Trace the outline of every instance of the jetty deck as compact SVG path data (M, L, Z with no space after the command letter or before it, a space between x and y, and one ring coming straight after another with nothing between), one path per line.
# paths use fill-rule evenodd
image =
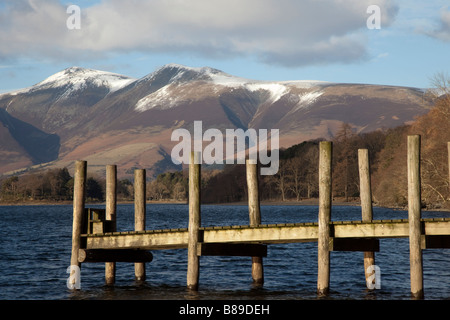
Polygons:
M135 264L135 279L141 281L146 279L145 264L152 261L152 250L187 249L187 288L193 290L198 290L200 266L199 261L201 256L215 255L230 256L247 256L252 258L252 277L255 284L264 285L263 258L268 257L267 246L271 244L303 242L317 242L317 295L329 294L330 272L330 251L364 251L364 270L368 289L376 289L377 271L374 254L380 250L379 239L388 238L409 238L411 292L412 298L424 298L422 251L428 249L450 249L450 218L422 219L421 213L420 146L420 135L408 136L408 151L406 168L408 173L408 219L390 220L373 220L372 200L368 149L358 150L362 220L358 221L331 221L332 205L331 187L332 143L327 141L319 142L319 205L317 222L272 224L261 224L261 217L258 184L258 164L247 160L246 171L248 193L249 225L201 227L200 164L194 159L199 155L192 152L189 168L189 228L158 230L145 230L146 220L146 181L144 169L135 169L135 230L116 232L117 166L111 165L106 166L106 209L85 208L87 162L77 160L74 181L73 225L72 236L71 274L68 283L74 286L79 279L79 270L82 263L95 262L105 263L105 277L107 285L114 285L116 262L131 262ZM450 159L450 142L448 145Z
M199 229L199 238L203 240L199 244L199 248L203 244L244 244L249 243L272 244L303 242L318 242L318 223L284 223L282 224L269 224L254 226L249 225L205 227ZM86 240L86 249L136 249L147 250L182 249L188 248L189 235L188 228L179 228L175 229L116 232L111 232L92 234L84 234L80 236ZM397 219L395 220L374 220L370 222L356 221L335 221L330 223L333 236L330 241L340 242L338 240L353 239L363 241L359 238L370 239L393 238L409 238L409 224L408 219ZM433 248L438 238L445 239L441 236L448 236L450 228L450 218L433 218L431 219L421 219L421 227L424 231L421 240L421 249ZM365 251L361 248L364 244L360 244L354 244L355 251ZM341 251L339 246L333 249L332 245L332 251ZM346 251L352 251L350 246L345 247Z

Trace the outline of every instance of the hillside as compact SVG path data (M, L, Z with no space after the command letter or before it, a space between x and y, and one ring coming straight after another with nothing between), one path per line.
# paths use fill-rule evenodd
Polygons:
M7 174L14 170L25 170L33 165L48 168L72 168L74 160L83 159L88 161L91 169L103 175L105 164L114 163L119 165L119 177L128 177L134 168L147 168L150 176L175 168L170 158L172 146L171 134L176 127L192 130L194 120L203 122L203 130L214 128L221 130L238 128L280 129L280 147L286 148L303 141L320 138L332 139L343 123L348 123L356 133L370 132L382 128L390 128L413 122L416 117L427 113L432 103L425 98L423 90L415 88L363 84L348 84L301 80L272 82L243 79L209 67L193 68L170 63L139 79L95 70L72 67L53 75L32 87L0 95L1 123L0 174ZM17 131L17 126L24 129Z

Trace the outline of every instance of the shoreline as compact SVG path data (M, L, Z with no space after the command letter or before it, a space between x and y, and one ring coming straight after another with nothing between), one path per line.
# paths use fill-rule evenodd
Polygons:
M317 206L320 200L312 198L314 199L307 199L298 201L294 200L280 201L282 200L267 200L261 201L261 205L266 206L300 205L309 206ZM0 206L24 206L47 205L71 205L74 203L71 201L48 201L44 200L42 201L28 201L6 202L0 202ZM175 204L186 205L189 203L186 201L172 201L168 200L164 201L157 201L147 200L147 204ZM236 202L212 203L202 203L202 205L220 205L224 206L228 205L233 206L238 205L247 206L249 202L243 201ZM359 201L351 201L347 202L338 200L332 202L333 205L340 206L358 206L360 205ZM117 205L126 204L134 204L134 200L125 200L121 201L117 201ZM105 205L104 201L100 202L86 202L86 205Z
M265 200L260 202L261 206L318 206L319 202L318 198L314 198L310 199L306 199L298 201L294 200L281 201L279 200ZM45 206L72 205L73 201L18 201L16 202L10 202L0 203L0 206ZM360 206L360 201L355 199L347 202L342 199L334 199L332 202L332 206ZM245 201L238 201L240 202L217 203L205 203L201 205L234 206L246 206L249 204ZM183 205L188 205L187 201L154 201L148 200L146 204L160 204ZM380 206L373 203L373 208L384 208L394 210L408 211L408 207ZM422 208L422 211L429 211L446 212L450 213L450 209L442 208L430 209L426 208ZM121 205L126 204L133 205L135 201L129 200L117 201L117 205ZM86 202L86 205L105 205L105 201L101 202Z

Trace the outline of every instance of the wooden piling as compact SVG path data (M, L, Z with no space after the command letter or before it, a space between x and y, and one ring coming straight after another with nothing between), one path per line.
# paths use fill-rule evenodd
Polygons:
M450 199L450 142L447 143L448 151L448 165L449 181L449 195L448 199Z
M251 226L257 226L261 224L260 200L259 195L259 190L258 167L257 162L251 159L247 159L246 164L246 173L248 192L248 197L249 217ZM262 256L252 256L252 273L253 283L261 286L264 282L263 261Z
M81 267L81 264L78 260L79 250L81 247L81 234L86 231L82 229L85 225L85 201L86 185L87 165L87 161L76 161L75 166L74 183L73 206L73 216L72 239L71 264L71 271L73 266ZM71 276L70 281L72 281L72 288L76 288L75 282L77 281L76 277Z
M188 255L187 278L187 288L194 291L198 291L199 273L199 257L197 253L197 246L199 242L199 230L201 223L200 195L201 177L200 152L191 152L190 156L189 173L189 214L188 237Z
M369 158L369 154L367 149L359 149L358 152L359 172L360 180L360 193L362 216L362 222L371 222L373 218L372 194L371 187L370 169ZM375 265L375 253L372 251L364 251L364 268L365 274L366 284L368 288L374 288L369 282L373 272L368 272L369 268L373 265Z
M112 227L112 232L116 232L116 223L117 201L117 165L107 165L106 168L106 220L111 221ZM116 263L114 262L105 262L105 279L106 285L111 285L115 283Z
M145 169L136 169L135 172L134 190L135 204L135 231L145 231L146 211L146 173ZM135 265L135 277L136 281L144 281L146 277L145 270L145 263L137 262Z
M424 294L423 289L423 268L421 242L421 191L420 166L420 147L421 140L419 135L413 135L407 137L407 148L408 146L407 157L408 183L408 209L409 231L410 255L410 265L411 293L413 298L422 299Z
M329 293L330 271L330 231L331 209L331 181L332 147L332 143L328 141L321 141L319 147L319 206L318 229L318 268L317 289L318 295L326 295Z
M75 165L74 184L73 207L73 218L72 241L72 246L71 265L75 265L80 266L78 259L78 251L81 246L81 238L82 230L84 222L85 204L86 181L87 167L87 161L77 161Z

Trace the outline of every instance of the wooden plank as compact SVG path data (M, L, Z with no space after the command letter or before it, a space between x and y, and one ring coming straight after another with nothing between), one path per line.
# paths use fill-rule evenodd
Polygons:
M165 231L145 232L141 233L135 232L130 232L114 233L107 235L99 235L87 236L87 249L116 249L114 248L123 249L138 249L140 248L149 250L168 249L176 249L187 248L188 238L188 232L187 229L183 231Z
M220 230L214 229L210 229L204 230L203 239L204 243L243 242L281 243L300 242L317 241L318 227L317 225L306 225L290 227L273 225L263 225L259 227L244 227L237 229L224 229Z
M250 256L267 257L267 246L260 244L234 244L226 243L228 244L220 243L211 243L207 244L203 243L198 243L197 248L197 255L200 256Z
M151 252L147 251L140 250L122 249L95 249L91 250L81 249L79 251L78 261L81 263L93 263L116 262L142 262L140 263L150 262L153 260L153 256Z
M450 221L447 219L434 219L432 220L422 219L423 226L425 235L450 235Z
M279 225L263 225L256 227L247 226L239 228L200 228L200 235L205 243L225 243L229 242L238 243L284 243L317 241L318 227L315 223L302 223L291 226ZM160 230L146 231L141 233L133 232L110 233L106 235L83 235L82 237L87 240L87 249L140 248L150 250L187 248L188 240L188 229L177 229L173 231L164 231ZM331 223L334 230L334 238L396 238L409 236L408 220L384 222L380 220L375 220L370 223ZM428 220L423 221L426 235L450 235L450 219L440 219Z
M332 238L330 242L330 251L352 251L373 252L379 252L379 240L374 238Z
M383 222L378 220L377 222L376 220L369 223L363 223L355 224L351 223L341 224L334 224L334 237L339 238L346 238L350 237L355 238L363 238L367 237L380 238L384 238L409 237L409 226L407 221L400 222L388 221Z

